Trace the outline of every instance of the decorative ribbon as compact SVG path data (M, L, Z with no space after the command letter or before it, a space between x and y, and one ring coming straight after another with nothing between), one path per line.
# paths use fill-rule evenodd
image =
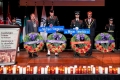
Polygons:
M90 41L81 41L77 42L71 42L72 45L77 44L90 44Z
M24 44L37 44L41 42L44 42L42 41L30 41L28 42L24 42Z
M102 40L109 40L110 35L108 34L101 33L100 35L102 38Z
M67 41L57 40L47 40L47 42L54 43L65 43Z
M113 40L108 40L102 41L104 40L97 40L99 41L95 41L95 43L111 43L115 41Z

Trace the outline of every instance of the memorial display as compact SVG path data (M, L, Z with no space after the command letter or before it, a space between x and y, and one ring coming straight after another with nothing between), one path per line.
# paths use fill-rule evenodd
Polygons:
M18 43L19 39L18 41L20 29L19 30L18 26L3 25L0 25L0 65L11 65L16 63L16 53L18 45Z
M49 50L54 53L59 53L63 51L66 47L67 44L66 43L67 39L66 38L63 34L59 33L55 33L57 32L54 33L49 35L47 40L46 45Z
M85 53L89 50L91 45L90 38L85 34L75 34L71 39L71 47L75 52L80 53Z
M112 52L110 51L114 50L115 46L115 41L113 37L111 37L113 36L108 33L102 33L98 34L95 38L95 46L98 51L105 52Z
M41 50L42 50L43 46L44 46L44 42L42 36L38 33L29 33L29 34L25 36L24 41L24 47L27 51L32 53L37 52Z

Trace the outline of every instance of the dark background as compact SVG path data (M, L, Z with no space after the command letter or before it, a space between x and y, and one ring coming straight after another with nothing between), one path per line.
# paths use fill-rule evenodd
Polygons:
M83 21L87 16L87 11L92 11L93 13L93 18L95 18L97 22L96 35L101 32L104 32L104 28L107 23L108 23L108 19L109 17L113 17L114 18L114 22L116 29L115 33L116 45L117 43L116 49L118 49L119 48L120 36L119 37L120 33L120 21L119 21L120 19L119 14L120 16L119 8L120 6L118 1L116 0L105 0L105 6L93 6L95 7L87 6L79 6L75 7L71 6L56 6L52 5L54 6L55 15L57 15L59 19L60 23L60 25L64 25L66 29L67 28L71 27L70 26L71 20L74 19L74 11L80 11L81 17L80 17ZM23 7L24 6L19 6L19 0L7 0L3 0L3 7L4 19L6 18L8 5L8 1L9 1L10 6L10 10L11 16L18 17L22 19L22 24L24 19L25 14L29 15L34 12L34 6L30 6L26 8L25 6ZM37 7L38 11L38 18L40 22L42 10L42 6L39 6ZM46 6L45 8L47 16L49 16L49 11L51 8L51 6ZM66 35L67 37L69 36L67 35ZM69 38L71 37L70 35ZM69 44L68 47L69 49Z

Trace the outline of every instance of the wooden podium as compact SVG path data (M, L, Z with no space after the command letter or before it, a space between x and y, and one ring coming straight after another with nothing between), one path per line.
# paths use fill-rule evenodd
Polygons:
M3 24L1 25L0 26L0 65L12 65L16 63L17 50L18 46L20 31L20 27L16 25L9 25Z

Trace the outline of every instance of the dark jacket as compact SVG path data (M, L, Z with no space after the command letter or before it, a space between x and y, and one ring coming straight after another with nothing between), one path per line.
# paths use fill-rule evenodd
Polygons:
M52 18L50 18L50 15L46 20L46 26L49 26L51 24L54 26L59 26L60 25L59 22L58 18L59 17L55 16Z

